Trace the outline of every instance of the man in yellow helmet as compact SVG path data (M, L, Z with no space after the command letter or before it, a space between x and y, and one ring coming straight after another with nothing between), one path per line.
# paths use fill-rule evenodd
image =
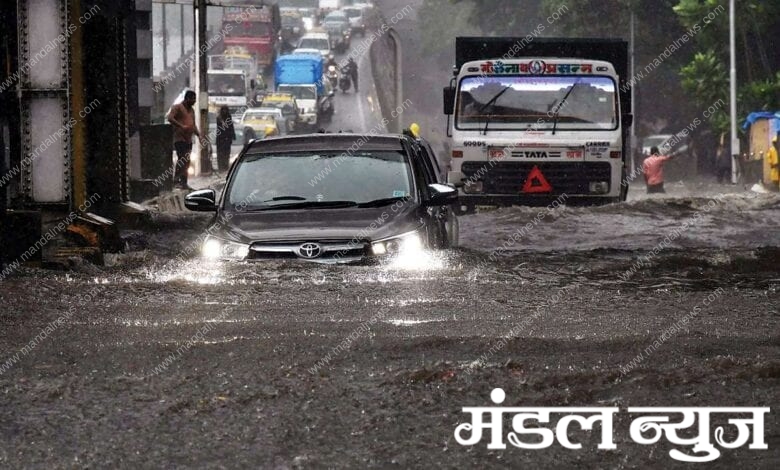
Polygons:
M780 182L780 131L773 139L767 157L770 168L770 182L771 180L773 190L779 190L778 186Z

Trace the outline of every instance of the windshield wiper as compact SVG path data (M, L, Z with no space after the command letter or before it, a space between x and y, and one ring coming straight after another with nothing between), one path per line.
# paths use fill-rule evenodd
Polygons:
M505 93L512 87L510 86L506 86L495 95L487 102L480 106L477 112L481 114L486 108L492 105ZM485 126L483 131L483 135L487 135L489 125L492 119L493 115L491 114L486 118Z
M320 208L345 208L358 206L358 203L354 201L303 201L299 202L295 202L263 206L250 207L245 211L252 212L288 209L297 209Z
M580 82L578 79L567 91L565 95L555 107L553 119L553 124L552 135L556 134L557 125L560 112L569 97L576 86L580 84Z
M404 201L408 199L408 197L393 197L387 198L379 199L358 204L357 207L363 208L378 207L386 206L394 203L400 201Z
M298 196L279 196L265 201L261 201L264 203L268 202L283 201L306 201L307 199L306 197Z

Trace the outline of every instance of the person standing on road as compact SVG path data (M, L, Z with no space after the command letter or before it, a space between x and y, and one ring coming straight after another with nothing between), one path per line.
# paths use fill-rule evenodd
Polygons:
M726 145L726 134L722 134L716 154L715 169L718 183L727 184L731 182L731 157Z
M185 93L183 102L173 106L169 112L167 118L170 123L174 126L174 146L177 156L177 160L174 173L174 184L177 189L193 189L188 186L188 173L192 148L192 141L193 135L200 137L196 124L195 117L195 112L193 107L196 101L196 95L194 91L189 90Z
M666 162L673 158L670 156L661 156L658 147L652 147L650 151L650 156L645 159L643 163L643 171L647 186L647 194L658 193L665 193L664 186L664 181L663 168Z
M358 67L353 57L349 57L347 65L348 71L349 76L353 83L356 94L359 90L358 85Z
M218 171L225 172L229 169L230 152L232 144L236 137L234 125L229 110L228 106L222 106L216 120L216 133L217 155Z
M770 180L772 184L771 190L778 190L780 182L780 133L779 131L772 141L772 145L767 156L770 169Z

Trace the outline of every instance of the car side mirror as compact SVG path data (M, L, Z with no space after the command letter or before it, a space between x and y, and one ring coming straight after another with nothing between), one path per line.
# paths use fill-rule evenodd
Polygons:
M430 196L429 206L441 206L455 204L458 200L458 190L452 186L441 184L429 184L428 188L430 192Z
M216 192L212 189L205 189L192 192L185 197L185 207L191 211L204 212L214 212L217 210L216 201Z
M443 88L443 100L444 114L449 116L453 114L454 110L455 102L456 91L455 87L450 87Z

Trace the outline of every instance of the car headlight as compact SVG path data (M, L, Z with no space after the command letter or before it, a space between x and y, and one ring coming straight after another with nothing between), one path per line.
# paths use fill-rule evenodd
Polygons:
M202 253L203 257L211 260L224 259L232 259L241 260L246 258L249 253L249 245L232 242L211 237L209 237L204 242L202 246Z
M420 234L416 231L401 235L372 243L372 253L377 256L416 253L423 251L423 243Z

